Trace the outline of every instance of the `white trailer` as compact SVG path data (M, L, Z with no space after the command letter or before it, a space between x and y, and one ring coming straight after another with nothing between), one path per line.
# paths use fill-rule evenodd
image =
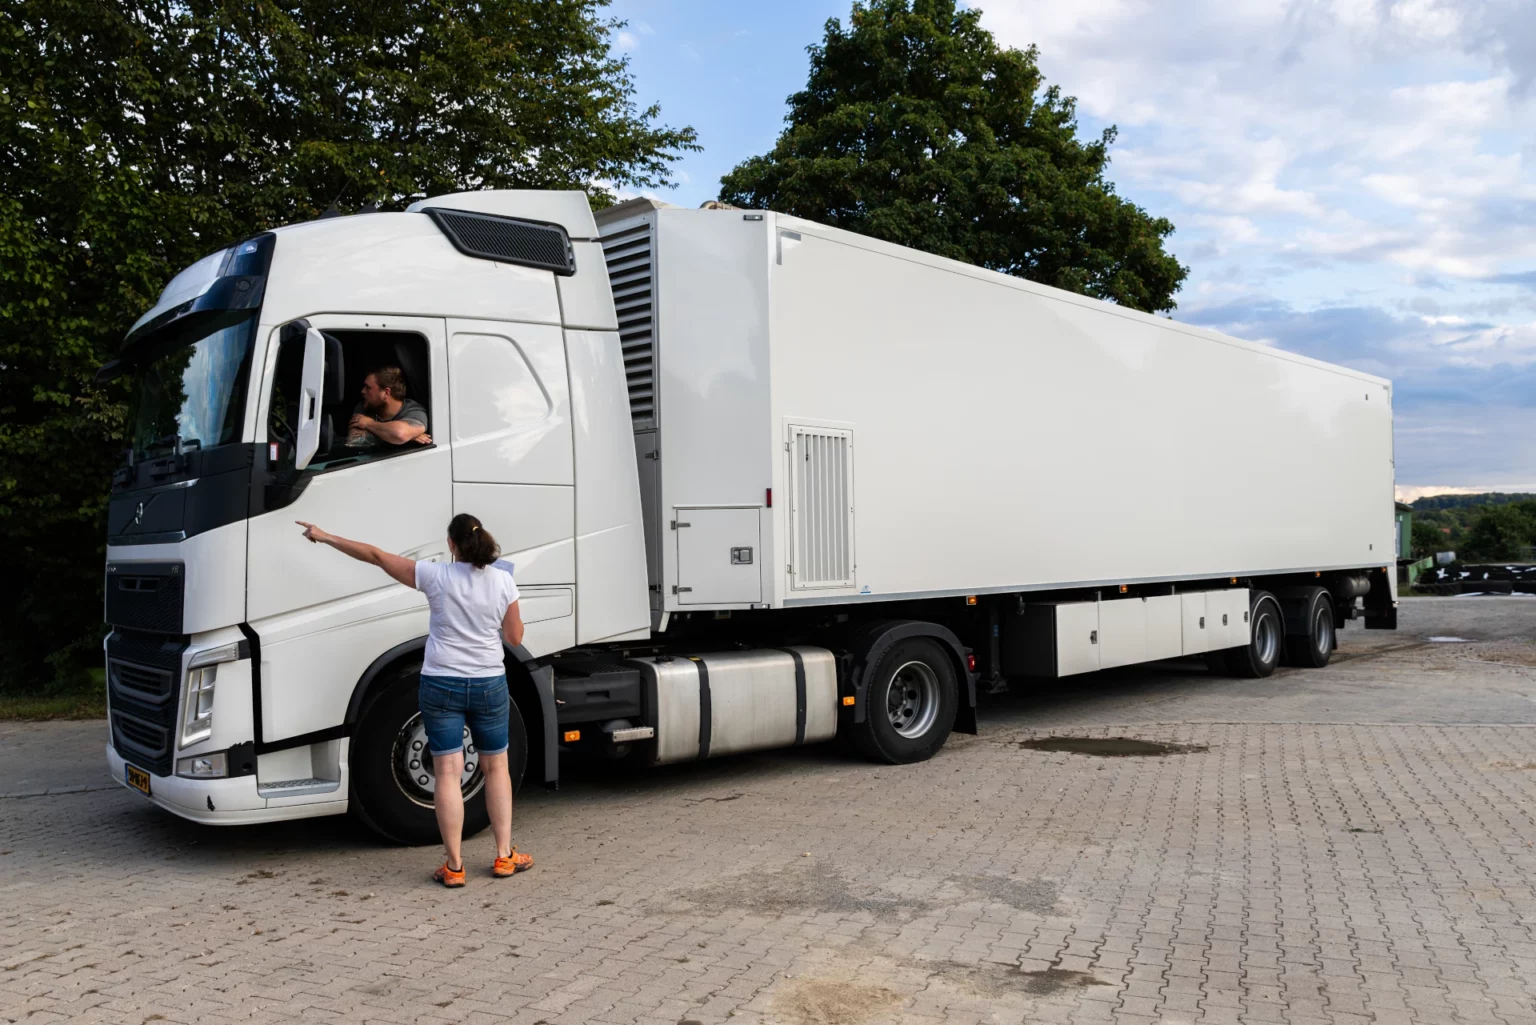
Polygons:
M444 525L459 510L479 514L516 565L529 635L509 656L516 774L557 783L560 751L585 749L657 763L843 737L881 761L927 759L953 728L975 730L976 687L1198 654L1224 670L1265 677L1281 662L1324 665L1346 620L1394 627L1391 389L1382 379L771 212L677 209L641 200L592 215L581 193L479 192L429 199L405 213L332 218L265 233L187 269L132 332L112 373L137 372L146 382L134 457L114 481L107 573L110 771L174 812L206 822L258 821L351 811L400 840L430 839L432 779L413 698L427 616L421 596L345 560L317 558L290 525L301 518L423 560L445 558ZM430 414L433 445L360 453L336 440L363 373L397 365ZM484 819L473 757L463 780L472 828Z

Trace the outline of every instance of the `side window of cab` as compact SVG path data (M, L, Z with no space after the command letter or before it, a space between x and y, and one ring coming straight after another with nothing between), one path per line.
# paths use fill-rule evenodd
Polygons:
M428 341L412 331L322 331L325 381L317 408L306 412L319 415L313 454L304 470L297 469L297 453L305 447L302 427L306 414L303 403L317 401L306 395L304 380L308 327L301 322L283 329L267 415L268 465L278 486L292 486L302 477L368 461L406 455L432 446Z

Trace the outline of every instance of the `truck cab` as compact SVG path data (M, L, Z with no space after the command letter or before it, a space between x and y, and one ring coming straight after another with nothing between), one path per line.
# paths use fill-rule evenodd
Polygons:
M481 517L515 567L527 630L519 662L582 645L649 639L651 622L629 401L603 249L584 193L503 191L437 197L402 212L330 217L263 233L202 259L178 275L130 332L120 358L103 371L138 379L131 452L112 483L105 589L111 772L176 813L206 822L246 822L336 813L349 805L350 742L382 675L409 673L428 632L425 599L368 567L310 547L294 521L310 521L418 560L447 559L446 523L461 510ZM428 442L359 446L348 430L365 376L387 366L402 370L406 393L428 411ZM431 760L415 757L408 728L380 770L430 815ZM554 702L550 680L523 677L517 699L535 710ZM464 784L475 786L472 751Z

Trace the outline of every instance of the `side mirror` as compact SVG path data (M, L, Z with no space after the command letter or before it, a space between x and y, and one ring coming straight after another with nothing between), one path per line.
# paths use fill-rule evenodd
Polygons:
M327 405L341 403L344 399L344 366L343 347L340 340L328 334L323 334L325 345L325 380L324 401Z
M305 333L298 419L295 446L295 467L303 471L309 464L321 446L322 398L326 375L325 358L326 340L319 331L309 327Z

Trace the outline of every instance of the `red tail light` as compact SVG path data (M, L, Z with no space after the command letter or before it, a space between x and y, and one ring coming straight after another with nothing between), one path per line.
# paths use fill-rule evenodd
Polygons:
M968 671L972 672L976 672L976 658L974 654L968 654L966 658Z

